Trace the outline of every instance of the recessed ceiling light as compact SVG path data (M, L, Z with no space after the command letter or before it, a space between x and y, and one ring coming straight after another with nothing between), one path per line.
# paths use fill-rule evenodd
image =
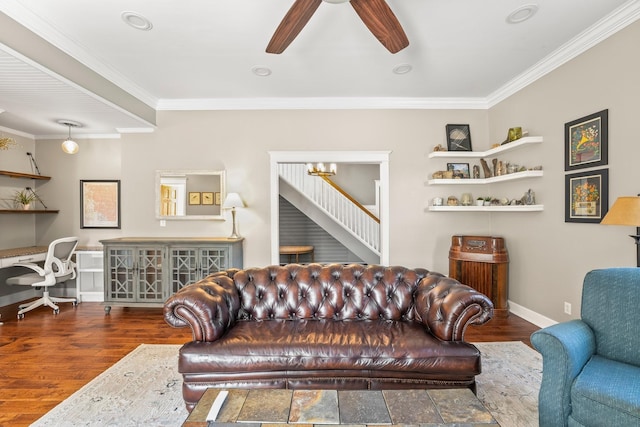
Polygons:
M125 23L134 28L139 30L148 31L152 29L153 25L148 19L136 12L130 11L125 11L120 15Z
M260 66L256 66L252 68L252 72L256 75L258 76L265 77L270 75L272 71L268 67Z
M393 73L400 75L409 73L412 69L412 66L409 64L399 64L392 68Z
M523 22L533 17L538 10L538 4L526 4L516 9L507 16L506 22L511 24L515 24Z

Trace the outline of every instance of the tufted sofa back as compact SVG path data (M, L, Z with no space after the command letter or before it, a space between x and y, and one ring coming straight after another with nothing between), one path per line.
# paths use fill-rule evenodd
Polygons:
M414 320L414 298L416 289L420 281L430 273L425 269L409 269L402 267L365 266L357 264L348 265L336 264L326 265L314 264L306 265L291 264L284 266L274 266L236 271L232 276L240 297L238 320L298 319L368 320L379 319L398 321L403 320Z

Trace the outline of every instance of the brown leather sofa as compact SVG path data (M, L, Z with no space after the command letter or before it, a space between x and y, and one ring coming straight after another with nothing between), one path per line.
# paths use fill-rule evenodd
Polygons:
M221 272L185 287L168 299L164 306L165 320L173 327L191 326L194 340L183 345L179 353L179 370L183 375L183 395L189 412L207 388L375 389L468 387L475 391L475 376L481 372L480 352L474 345L463 341L465 329L469 324L483 324L493 316L493 305L488 297L455 280L425 269L353 265L292 264Z

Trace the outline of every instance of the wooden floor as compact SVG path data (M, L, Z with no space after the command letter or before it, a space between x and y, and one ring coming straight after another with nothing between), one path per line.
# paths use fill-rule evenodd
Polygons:
M17 307L13 306L0 308L4 325L0 326L0 419L0 426L27 426L105 370L142 343L153 344L181 344L191 339L190 329L173 329L164 322L161 309L146 309L112 308L110 315L105 316L102 304L85 302L74 308L69 304L61 304L60 314L55 316L49 308L40 308L28 313L23 320L16 320ZM522 341L530 345L529 336L538 327L512 315L505 319L493 319L484 326L468 328L465 339L472 342L493 341Z

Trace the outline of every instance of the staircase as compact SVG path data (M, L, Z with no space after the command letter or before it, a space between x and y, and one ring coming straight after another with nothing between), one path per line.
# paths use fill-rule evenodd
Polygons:
M368 263L380 263L380 227L378 218L352 198L343 190L328 178L307 175L305 164L279 164L280 188L280 194L293 205L331 234L352 252Z

